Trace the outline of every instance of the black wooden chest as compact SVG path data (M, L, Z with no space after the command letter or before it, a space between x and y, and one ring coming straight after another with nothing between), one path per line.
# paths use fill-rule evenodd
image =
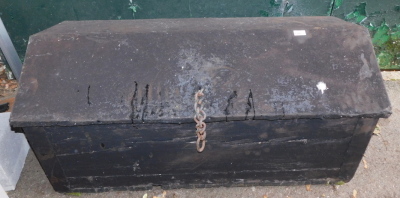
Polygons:
M60 192L96 192L108 190L125 190L146 189L158 184L165 188L229 186L304 184L348 181L353 177L379 118L389 117L391 109L367 29L332 17L301 17L293 18L174 19L64 22L30 37L16 102L10 123L24 133L54 189ZM204 152L196 151L195 94L199 89L203 90L203 109L207 116L204 121L207 125Z

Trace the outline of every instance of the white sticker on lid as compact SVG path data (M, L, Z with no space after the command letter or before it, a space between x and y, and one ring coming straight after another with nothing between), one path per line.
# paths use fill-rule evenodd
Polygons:
M295 36L305 36L306 35L306 31L304 30L293 30L294 37Z
M328 89L326 84L323 82L318 82L318 84L316 85L319 91L321 91L321 92L323 95L325 90L326 91Z

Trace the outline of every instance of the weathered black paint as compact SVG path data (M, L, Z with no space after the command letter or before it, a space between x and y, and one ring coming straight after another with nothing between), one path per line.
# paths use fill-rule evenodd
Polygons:
M11 118L11 125L22 128L46 174L56 190L62 192L73 191L92 192L123 189L146 189L158 184L165 188L325 183L351 179L361 159L378 119L390 115L390 105L384 88L368 33L364 28L329 17L299 18L181 19L171 20L99 21L65 22L31 37L16 103ZM198 153L195 146L194 93L200 88L204 88L207 131L206 151ZM293 36L293 30L305 29L308 35L301 37ZM323 93L315 86L322 81L330 88Z
M307 183L347 180L347 176L354 173L359 160L352 160L350 164L343 165L348 154L354 158L361 158L367 142L349 152L349 147L355 139L361 138L357 134L370 138L377 119L367 118L344 118L335 120L309 119L265 121L257 120L209 123L208 128L211 133L207 142L207 150L200 154L196 154L193 149L196 138L193 134L193 124L140 124L135 126L131 124L93 125L70 127L25 127L25 133L30 141L39 142L31 145L52 183L56 184L55 189L61 191L68 189L72 191L83 191L112 189L131 188L144 185L148 187L159 185L166 188L188 187L198 185L212 186L227 185L277 185L288 182L300 184ZM361 122L367 122L363 130L355 128ZM32 137L40 137L39 141ZM350 170L342 167L349 166Z

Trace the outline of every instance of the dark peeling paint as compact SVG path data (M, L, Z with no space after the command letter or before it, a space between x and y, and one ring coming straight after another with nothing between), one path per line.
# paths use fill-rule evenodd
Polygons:
M331 1L328 12L328 14L327 12L328 16L332 16L333 11L339 9L342 4L344 0L331 0Z
M91 104L90 99L90 84L87 89L87 103L90 107Z
M246 120L248 119L249 115L250 112L253 111L253 115L251 119L255 120L255 107L254 103L253 94L250 88L249 93L247 99L246 113L244 114L246 114L245 119Z
M227 101L227 105L224 111L224 114L227 116L231 114L230 109L234 108L233 107L235 97L236 99L237 97L237 91L233 91L233 92L229 97Z

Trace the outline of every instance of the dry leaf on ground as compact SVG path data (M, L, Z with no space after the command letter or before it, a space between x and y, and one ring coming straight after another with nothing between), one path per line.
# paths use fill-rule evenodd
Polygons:
M352 198L357 198L357 190L354 189L353 191Z
M365 159L365 158L362 159L364 166L365 167L363 168L368 169L368 165L366 160Z
M375 129L373 133L375 135L380 136L381 131L379 125L376 125Z
M311 185L306 185L306 189L307 191L311 191Z

